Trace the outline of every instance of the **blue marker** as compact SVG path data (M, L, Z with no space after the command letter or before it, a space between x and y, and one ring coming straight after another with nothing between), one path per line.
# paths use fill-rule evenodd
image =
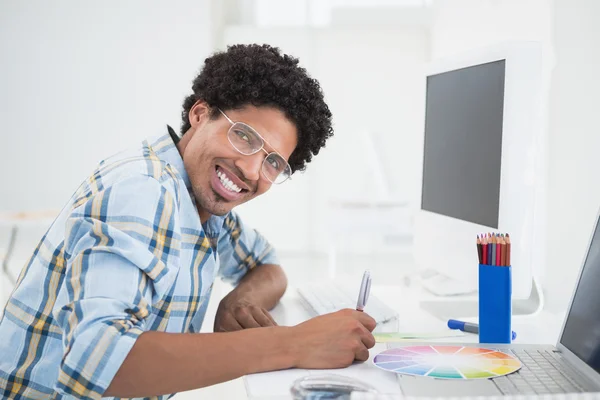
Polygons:
M457 329L465 332L479 334L479 325L476 323L465 322L457 320L450 319L447 324L449 329ZM512 331L512 339L513 341L517 338L516 332Z

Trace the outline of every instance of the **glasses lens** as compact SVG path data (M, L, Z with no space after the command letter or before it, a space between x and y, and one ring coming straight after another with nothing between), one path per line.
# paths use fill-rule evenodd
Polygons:
M250 155L256 153L262 148L263 144L262 140L252 128L245 124L237 122L230 127L228 134L228 138L231 144L241 153L245 155Z
M276 153L270 153L265 159L263 163L263 172L268 179L272 182L278 184L282 183L288 179L291 175L291 169L289 165L286 160Z

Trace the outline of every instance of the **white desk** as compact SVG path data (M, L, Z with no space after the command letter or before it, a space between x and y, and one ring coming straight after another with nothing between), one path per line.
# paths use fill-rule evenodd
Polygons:
M289 389L294 380L306 375L321 372L344 374L371 382L378 382L377 388L384 392L400 393L394 374L380 370L370 363L371 359L364 363L357 363L346 369L321 371L295 370L278 371L253 375L205 388L182 393L175 396L176 400L188 400L201 398L228 399L249 398L254 400L263 399L290 399ZM384 286L373 284L372 293L391 306L397 308L401 315L400 331L421 332L433 331L438 332L446 328L446 321L435 318L419 308L419 301L422 291L417 287L407 287L402 284L403 280L399 272L393 280L394 286ZM561 316L543 312L535 318L513 318L513 330L519 334L515 343L556 343L562 322ZM294 288L291 285L279 304L271 312L278 324L288 326L295 325L311 317L302 304ZM317 263L308 263L295 266L288 274L291 283L306 281L308 277L317 275L317 271L326 271L326 260L322 260ZM216 283L214 295L206 315L204 332L211 331L214 313L220 299L226 292L227 288L220 283ZM466 334L462 337L435 340L439 342L466 342L477 343L477 335ZM385 349L385 344L377 344L370 352L371 358ZM362 273L359 267L349 266L349 272L360 277ZM312 271L300 276L299 272L304 265Z
M339 370L296 370L278 371L252 375L245 377L245 381L248 399L280 399L290 398L289 390L294 380L304 376L325 373L337 373L367 382L374 386L382 393L401 394L395 374L380 370L371 363L373 356L386 349L385 344L378 343L370 352L371 356L368 362L362 363L357 363L345 369ZM446 322L438 319L421 310L418 305L419 289L396 286L374 286L371 291L384 301L391 305L396 305L401 315L400 331L421 332L438 332L445 329ZM517 332L518 337L515 343L555 343L561 326L559 316L543 313L539 316L529 319L523 318L513 320L513 329ZM294 325L311 317L303 307L296 293L292 290L288 292L283 300L273 311L274 317L279 324L286 325ZM464 342L477 343L477 335L465 334L464 336L434 340L438 342Z

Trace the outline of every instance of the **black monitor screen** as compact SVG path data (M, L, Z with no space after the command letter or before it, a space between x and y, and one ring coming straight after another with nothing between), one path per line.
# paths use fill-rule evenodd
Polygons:
M492 62L433 75L427 78L422 199L421 208L428 211L498 229L504 94L505 70L505 60Z
M560 341L560 343L580 358L596 371L600 373L600 251L600 224L597 224L576 290Z

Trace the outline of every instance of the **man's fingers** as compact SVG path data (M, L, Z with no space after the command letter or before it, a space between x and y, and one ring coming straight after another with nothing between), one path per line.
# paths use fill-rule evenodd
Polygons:
M277 322L276 322L272 316L268 311L263 309L263 313L270 319L273 325L274 326L278 326Z
M223 316L223 320L219 327L221 332L239 330L253 328L273 326L277 325L268 312L258 307L251 307L247 308L239 308L233 312L229 312Z
M363 312L356 311L354 315L355 315L359 322L361 322L363 326L371 332L375 329L376 325L376 321L369 315L367 313Z
M236 320L232 314L228 313L223 317L223 321L220 324L218 328L219 333L220 332L227 332L240 330L244 329L242 325Z
M360 346L355 352L355 359L359 361L367 361L369 358L369 353L367 348L363 346Z
M262 309L260 309L254 313L254 317L257 322L263 327L273 326L277 326L277 323L276 323L268 312Z
M360 336L362 342L366 347L368 349L373 347L376 343L376 341L372 333L365 328L361 333Z
M261 327L261 325L255 318L251 311L247 309L242 309L237 311L235 317L238 322L244 329Z

